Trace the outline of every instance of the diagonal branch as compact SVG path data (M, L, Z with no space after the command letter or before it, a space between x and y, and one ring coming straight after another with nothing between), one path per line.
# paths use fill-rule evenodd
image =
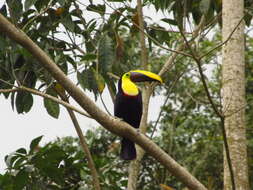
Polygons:
M220 119L221 123L221 127L223 138L226 156L229 168L231 179L232 185L232 189L235 190L235 183L234 174L233 170L232 165L229 148L227 140L227 137L224 122L225 116L224 118L224 113L223 113L219 110L218 109L213 100L209 91L209 89L207 83L205 79L204 73L202 68L202 64L200 59L190 45L183 32L181 32L181 34L186 44L188 49L190 52L192 56L192 57L197 64L200 75L201 80L205 91L208 99L211 105L211 106L215 113Z
M209 91L208 86L206 82L204 73L203 71L201 62L199 58L191 47L188 41L182 31L181 34L184 40L186 45L192 56L192 57L197 64L198 69L200 74L201 80L206 93L208 99L213 109L217 115L218 117L222 118L223 116L222 114L218 109L213 100Z
M64 101L57 98L48 94L43 93L37 90L29 88L24 86L19 86L21 87L17 87L17 91L18 90L26 91L39 96L49 99L62 105L65 107L67 108L65 109L70 109L84 116L91 118L91 116L83 111L77 108L70 104L69 103L69 102Z
M110 116L103 111L79 88L69 79L67 77L61 69L52 61L50 57L23 32L19 30L4 17L0 13L0 31L12 40L16 42L22 46L30 52L38 61L63 87L76 102L85 110L89 113L92 118L93 118L105 128L114 134L128 138L136 143L142 147L147 153L153 157L175 176L177 178L187 186L188 188L196 190L207 190L207 188L202 184L183 167L180 165L165 152L146 136L140 133L128 124L114 117Z
M92 156L87 143L84 136L79 124L79 123L72 109L68 108L66 108L68 112L74 126L79 138L80 142L82 148L84 153L85 153L87 158L88 164L89 169L90 169L93 182L94 189L97 190L101 190L98 173L97 172L94 162L92 158ZM59 93L60 92L55 89L55 90L59 95L63 101L69 103L68 97L67 97L65 93Z
M41 97L49 99L53 101L62 105L68 109L70 109L84 116L88 117L92 119L90 115L83 111L75 107L67 102L66 102L55 97L45 93L41 92L37 90L33 89L24 86L20 86L10 89L0 89L0 93L7 93L19 91L24 91L29 92L35 95L41 96Z
M202 55L199 56L200 61L203 57L204 57L208 55L214 51L215 50L221 47L229 41L236 30L240 25L241 23L244 19L244 17L242 17L231 33L229 35L226 40L225 40L219 44L215 47L211 49L211 50L207 52Z
M175 52L173 52L173 53L166 62L162 68L159 73L160 76L164 76L163 75L172 68L174 60L175 60L178 54L177 52L181 52L184 48L185 50L186 44L182 38L179 42L179 46L177 48ZM192 39L189 41L192 41L198 36L199 32L204 25L205 23L205 16L203 15L200 22L193 32ZM192 57L191 55L190 57Z

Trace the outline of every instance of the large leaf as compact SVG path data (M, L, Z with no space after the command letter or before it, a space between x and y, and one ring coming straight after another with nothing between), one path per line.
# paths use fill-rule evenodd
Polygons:
M112 64L114 60L114 52L112 46L112 42L109 36L107 35L105 35L100 39L98 47L98 69L101 74L105 76L107 75L107 72L111 70Z
M40 136L32 140L32 142L30 144L30 152L33 152L40 142L43 136Z
M81 72L77 71L77 78L79 83L84 90L88 89L89 85L88 81L85 74L86 74L85 71Z
M23 190L23 189L27 183L29 179L29 177L28 172L27 172L24 170L20 170L15 177L14 184L14 189L17 190Z
M59 104L52 100L47 98L44 98L44 106L46 109L49 115L57 119L59 117L60 109ZM57 97L57 95L55 91L53 89L49 88L46 93L55 97Z
M75 24L72 19L70 15L68 15L64 17L63 16L62 23L69 31L74 32L75 26Z
M94 70L94 74L97 87L98 92L99 92L101 95L105 87L105 81L102 75L97 72Z
M15 103L17 112L20 113L24 113L25 111L25 113L29 112L33 104L33 97L30 93L21 91L19 92L17 92Z
M14 10L16 11L12 11L12 17L16 22L20 19L23 12L23 6L21 0L6 0L7 3L9 8L11 9L9 10Z
M90 67L90 69L83 70L82 72L77 72L77 75L78 81L83 89L86 90L88 90L94 93L95 97L95 99L97 98L98 90L98 84L96 79L95 72L92 67L91 69ZM103 88L102 85L101 85L101 89ZM103 83L99 83L101 84Z
M38 0L37 2L36 0L35 6L38 11L39 11L43 8L47 6L48 6L50 0L45 0L41 1L43 0Z
M95 4L91 4L87 6L87 10L90 11L98 13L102 15L104 15L106 10L106 8L105 4L101 4L93 5Z

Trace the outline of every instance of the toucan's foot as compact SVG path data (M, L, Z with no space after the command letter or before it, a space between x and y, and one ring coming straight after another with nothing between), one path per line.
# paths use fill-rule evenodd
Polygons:
M141 135L141 131L138 127L136 130L136 131L138 135Z
M122 121L124 121L123 118L120 118L116 116L112 116L115 120Z

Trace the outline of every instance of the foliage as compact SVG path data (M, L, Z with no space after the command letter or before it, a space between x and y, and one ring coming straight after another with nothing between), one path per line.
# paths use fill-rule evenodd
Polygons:
M138 16L135 5L129 0L112 0L101 3L92 0L83 2L71 0L47 0L43 1L35 0L6 0L5 4L0 8L0 12L26 33L34 41L41 47L62 70L67 75L73 74L74 81L84 90L88 90L94 94L95 100L107 86L112 95L116 93L115 80L107 73L112 73L118 76L131 69L140 68L140 57L138 23ZM196 64L191 58L178 54L170 71L164 75L165 85L154 92L168 99L162 107L161 118L157 126L156 121L151 121L147 135L151 136L155 130L156 135L152 137L154 141L202 182L210 189L222 189L222 140L219 121L207 100L197 69ZM70 137L59 139L42 147L38 146L42 136L32 140L29 150L21 148L6 157L7 170L0 178L0 189L15 190L24 189L91 189L92 185L90 173L85 156L82 152L77 139ZM186 0L182 1L172 0L144 0L144 7L154 6L157 11L162 11L164 16L159 23L153 23L152 18L145 18L145 32L148 37L147 41L149 61L148 68L157 73L172 54L167 48L176 49L180 43L181 36L179 29L184 30L187 40L192 38L192 28L200 23L203 14L206 19L201 34L196 38L190 41L194 50L199 55L204 55L221 42L220 31L217 25L221 25L221 0ZM55 81L49 74L32 56L28 51L10 40L0 33L0 89L11 89L20 85L39 90L58 98L54 87ZM127 182L127 164L118 159L118 143L115 143L115 137L102 129L86 132L86 137L96 166L100 177L102 189L125 189ZM162 183L182 190L183 185L164 168L149 156L145 155L143 161L138 183L138 189L147 190L159 190ZM247 104L246 108L248 133L249 161L250 174L253 174L252 148L253 144L252 123L252 52L253 40L247 35L246 48ZM215 51L203 57L201 61L211 95L216 105L220 110L220 65L218 61L219 53ZM3 93L6 99L10 99L11 107L19 113L27 113L33 108L33 95L28 92L17 92ZM45 98L44 106L51 117L58 118L60 113L59 104ZM249 1L245 0L246 11L245 22L249 27L252 17L252 6ZM184 52L189 53L189 49L183 49ZM109 5L115 5L113 10ZM212 34L208 33L211 29Z
M6 156L5 159L7 166L7 170L4 174L0 176L0 189L17 190L25 188L26 189L34 189L38 190L43 189L69 189L75 190L88 189L92 189L92 180L90 175L90 171L87 165L87 161L86 157L82 151L77 138L69 137L65 137L61 139L58 139L43 146L39 146L42 136L36 138L31 142L29 150L21 148ZM98 129L95 131L87 131L86 137L90 147L91 147L91 153L99 173L100 173L102 189L117 190L126 185L127 174L126 170L121 168L126 168L126 164L119 160L115 152L110 152L110 146L114 143L115 137L113 137L105 130Z

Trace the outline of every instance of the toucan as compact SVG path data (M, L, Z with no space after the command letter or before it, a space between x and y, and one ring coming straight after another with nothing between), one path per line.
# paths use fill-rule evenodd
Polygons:
M160 76L151 72L143 70L132 70L122 75L118 83L118 91L116 95L114 107L114 115L119 118L126 122L135 128L139 128L140 123L142 115L142 97L141 92L137 86L136 86L135 82L151 82L156 81L162 83L162 80ZM136 157L136 151L134 142L126 138L122 138L121 142L121 146L120 157L124 160L134 160Z

